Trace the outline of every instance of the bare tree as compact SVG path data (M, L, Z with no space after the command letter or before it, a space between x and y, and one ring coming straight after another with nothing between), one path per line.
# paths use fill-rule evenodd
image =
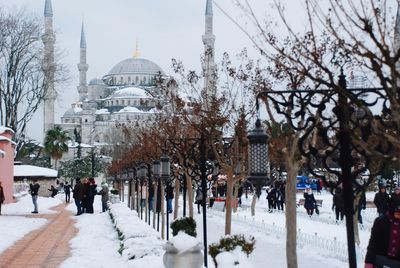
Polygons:
M40 21L34 16L29 14L24 10L8 10L2 7L0 10L0 66L2 66L0 70L0 124L12 128L16 132L17 152L21 147L25 139L27 124L38 109L43 101L46 94L47 84L45 77L46 72L52 72L54 75L54 83L65 82L67 78L65 67L61 63L57 63L51 68L46 68L44 61L44 49L40 37L43 31Z

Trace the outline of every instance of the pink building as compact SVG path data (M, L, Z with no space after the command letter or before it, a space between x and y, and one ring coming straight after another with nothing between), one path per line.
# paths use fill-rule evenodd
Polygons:
M5 203L13 202L13 191L14 169L14 158L15 144L12 140L14 133L12 129L6 127L0 126L0 180L2 184L4 190L5 198Z

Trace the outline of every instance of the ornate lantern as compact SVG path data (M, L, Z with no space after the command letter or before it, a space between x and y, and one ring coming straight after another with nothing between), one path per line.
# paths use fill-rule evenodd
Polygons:
M161 158L161 177L164 181L165 182L169 179L170 175L170 160L168 156L164 153L162 157Z
M268 136L264 129L262 128L260 119L257 119L254 129L248 134L249 146L249 174L248 181L253 184L256 188L256 192L259 196L262 186L266 185L270 180L268 176L269 172L268 151L268 147L267 143L268 139Z
M145 164L141 164L139 168L139 173L138 171L139 175L138 173L139 177L139 178L142 182L146 177L147 173L147 169Z
M155 177L159 177L160 175L160 162L159 160L155 160L153 163L153 174Z

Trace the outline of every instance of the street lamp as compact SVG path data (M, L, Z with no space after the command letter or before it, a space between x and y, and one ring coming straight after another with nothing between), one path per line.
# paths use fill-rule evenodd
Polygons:
M139 168L139 173L140 191L140 218L143 219L143 205L142 198L143 200L142 193L142 189L143 183L147 175L147 169L145 164L143 163L142 163ZM139 188L138 186L138 190L139 192Z
M255 128L251 130L247 137L249 141L249 149L248 153L249 157L249 174L248 181L253 184L256 189L256 193L259 197L261 193L261 188L269 182L268 171L269 167L268 160L268 147L267 143L268 139L268 135L262 127L260 119L256 119Z
M153 163L153 174L155 179L157 183L157 196L156 196L155 195L155 191L153 194L153 201L155 196L156 197L158 199L159 191L160 180L161 170L161 163L159 160L155 160ZM154 213L156 213L157 211L157 232L159 229L159 212L157 209L157 205L158 200L157 200L157 202L153 202L153 209ZM155 221L155 220L153 216L153 227L154 229ZM153 215L155 216L155 214L154 214Z
M161 178L165 186L166 190L166 195L168 190L170 181L169 182L170 176L170 160L164 149L164 153L161 158ZM167 236L167 240L169 240L169 218L168 201L167 204L166 209L167 213L166 216ZM163 198L165 197L160 197Z

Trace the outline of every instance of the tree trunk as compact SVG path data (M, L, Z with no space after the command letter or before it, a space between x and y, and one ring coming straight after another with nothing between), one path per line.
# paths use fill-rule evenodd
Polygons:
M354 203L354 215L353 220L355 243L358 245L360 245L359 229L358 222L358 218L360 211L358 207L359 201L361 197L361 193L359 193L355 196Z
M193 218L193 191L192 178L187 174L185 174L186 179L187 191L187 195L189 211L189 217Z
M145 222L148 222L148 215L149 217L148 213L149 207L148 203L149 193L147 185L146 186L146 191L145 206Z
M153 228L156 229L156 225L157 211L156 213L157 209L157 204L158 188L158 182L155 182L154 185L154 193L153 200L154 198L153 205Z
M298 268L297 257L297 250L296 246L297 242L297 233L296 226L297 228L296 207L296 179L299 169L298 162L293 155L293 153L292 152L290 156L285 157L285 161L287 172L288 177L287 178L285 192L285 201L286 211L285 215L286 219L286 232L287 230L286 239L286 250L287 268ZM294 150L293 148L289 150Z
M237 201L236 203L238 196L238 192L239 184L238 182L235 186L234 190L234 194L233 199L234 200L233 211L235 214L237 211L238 205Z
M135 197L135 185L133 179L130 184L131 184L131 210L134 210L135 208L136 203L135 202L136 198Z
M231 234L231 230L232 212L232 199L233 187L233 183L232 172L228 172L227 177L227 183L226 202L226 207L225 226L225 235L229 235Z
M161 213L162 217L161 224L161 238L164 239L165 239L165 221L165 200L164 191L164 187L165 186L161 185Z
M251 205L251 214L254 218L255 214L255 209L257 198L258 198L256 193L254 192Z
M180 193L180 182L177 178L175 181L174 193L175 191L174 210L174 215L173 219L175 220L178 216L179 203Z

